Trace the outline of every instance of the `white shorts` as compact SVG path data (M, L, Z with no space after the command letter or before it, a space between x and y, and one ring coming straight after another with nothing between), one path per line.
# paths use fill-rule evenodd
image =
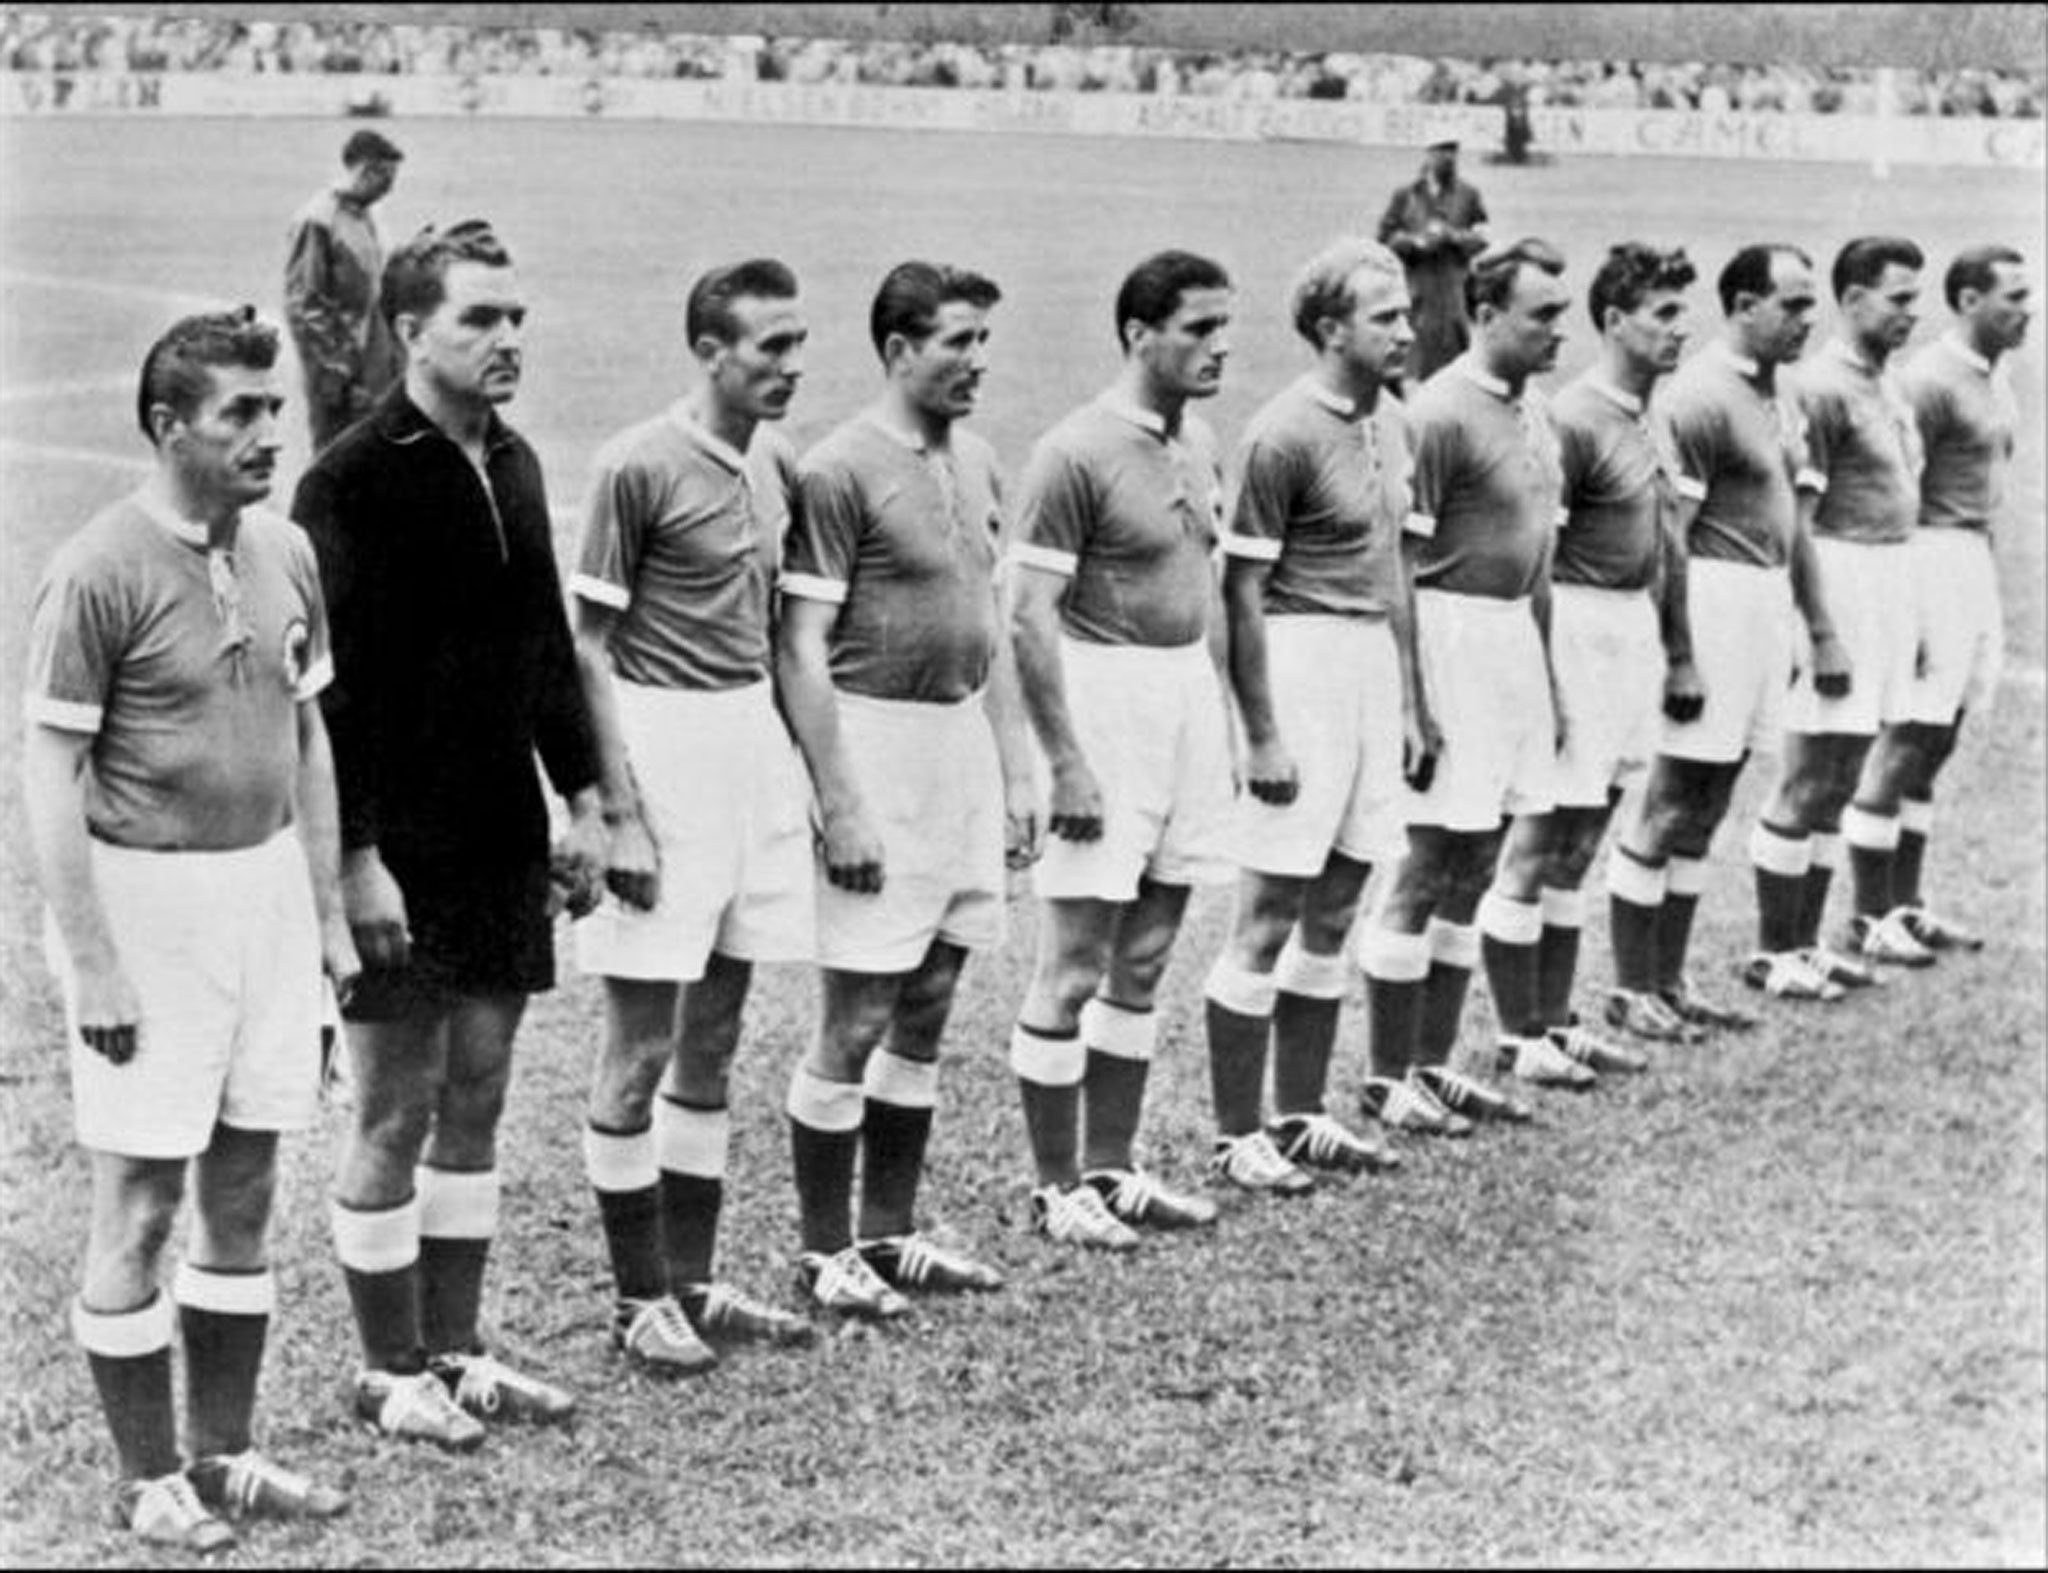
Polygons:
M1087 844L1049 835L1033 874L1034 890L1041 899L1134 900L1142 875L1160 883L1185 885L1229 882L1235 871L1229 855L1234 793L1225 699L1206 642L1171 648L1101 645L1061 638L1066 697L1078 744L1100 787L1104 803L1103 835Z
M1550 647L1559 703L1564 711L1566 743L1557 758L1556 795L1559 806L1575 808L1605 807L1611 790L1644 768L1657 747L1666 662L1656 607L1647 591L1606 589L1563 583L1553 587Z
M1918 639L1917 599L1912 576L1917 558L1908 543L1866 544L1819 537L1815 542L1823 599L1851 665L1851 691L1840 699L1825 699L1813 692L1811 652L1801 623L1796 631L1797 671L1785 711L1785 727L1795 733L1874 736L1882 724L1909 719Z
M636 911L608 894L597 909L574 926L576 953L581 970L608 977L689 982L701 978L712 950L749 963L811 960L814 938L809 791L803 767L776 711L768 682L718 692L649 687L614 679L619 724L643 809L660 859L660 897L652 911Z
M1418 588L1415 596L1419 666L1429 708L1444 741L1428 791L1406 793L1407 823L1464 832L1493 831L1507 815L1546 812L1555 805L1555 724L1548 670L1531 603Z
M1238 796L1232 843L1235 859L1243 868L1269 874L1307 878L1320 874L1333 850L1362 863L1400 854L1406 844L1401 813L1402 695L1398 655L1390 625L1381 618L1288 614L1266 621L1268 679L1279 736L1296 765L1300 790L1286 806L1263 803L1246 791Z
M152 852L90 842L90 866L117 956L140 1005L136 1053L117 1067L80 1039L74 973L53 916L45 916L45 951L64 997L77 1138L86 1148L138 1158L184 1159L208 1149L217 1123L252 1132L299 1130L317 1118L324 986L318 924L304 844L289 828L257 847L225 852Z
M1939 527L1918 529L1911 543L1912 576L1916 600L1919 661L1911 691L1908 720L1934 725L1951 725L1964 709L1981 714L1992 701L2003 659L2004 628L1995 561L1988 534L1972 529Z
M1005 930L1005 801L994 736L981 696L950 704L882 700L841 691L836 695L845 757L884 846L883 888L875 894L850 892L830 884L821 861L814 860L818 964L839 970L875 974L907 973L922 963L935 938L969 950L998 946Z
M1689 723L1663 718L1660 751L1676 759L1725 764L1737 763L1747 752L1774 753L1779 747L1795 654L1796 615L1788 569L1692 557L1688 567L1688 612L1694 656L1705 694L1702 713Z

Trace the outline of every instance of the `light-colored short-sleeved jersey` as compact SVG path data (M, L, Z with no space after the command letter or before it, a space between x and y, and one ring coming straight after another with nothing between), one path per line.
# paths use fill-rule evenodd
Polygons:
M718 691L762 682L769 674L772 595L795 488L795 455L787 440L768 426L757 426L745 455L708 432L680 405L606 442L597 457L577 570L570 580L570 592L621 613L608 644L612 665L620 677L645 686Z
M1205 422L1184 411L1178 431L1169 434L1161 417L1111 393L1075 409L1040 439L1027 466L1020 504L1015 561L1072 578L1062 604L1062 626L1070 638L1098 644L1176 647L1203 639L1214 594L1211 556L1223 518L1222 480L1216 440Z
M1768 567L1786 567L1797 519L1797 490L1824 491L1826 480L1810 462L1803 415L1787 392L1766 381L1758 364L1716 340L1680 367L1654 405L1679 466L1678 490L1701 503L1686 540L1689 556Z
M1922 348L1901 370L1901 388L1914 411L1926 458L1920 477L1918 520L1922 526L1988 530L2003 508L2018 422L2018 411L2008 368L1985 359L1951 333Z
M1650 587L1657 575L1662 524L1676 500L1675 465L1648 419L1643 400L1617 387L1594 367L1569 383L1551 403L1551 418L1559 436L1566 516L1560 527L1552 569L1553 581L1603 589L1640 589Z
M1562 479L1558 441L1541 396L1526 387L1518 398L1467 354L1432 377L1416 394L1408 416L1414 439L1414 502L1407 528L1426 541L1416 560L1416 587L1511 601L1531 594L1545 573L1561 508Z
M94 737L85 790L87 825L95 837L117 845L152 850L235 850L259 845L291 822L298 765L298 705L314 698L333 677L329 638L314 551L303 531L282 516L257 508L244 509L228 551L209 551L206 531L138 492L108 507L58 550L36 592L30 627L26 711L31 722Z
M1306 375L1272 398L1249 421L1236 458L1236 497L1222 546L1227 555L1273 564L1262 595L1266 614L1384 615L1399 597L1399 537L1410 503L1410 460L1405 423L1396 400L1384 396L1368 414Z
M1895 543L1909 538L1917 522L1922 446L1911 408L1889 372L1869 364L1850 346L1836 339L1798 370L1793 388L1807 422L1809 458L1828 483L1813 518L1815 535L1865 544Z
M873 698L952 704L977 692L986 682L999 634L994 582L1003 528L1001 489L993 450L979 438L956 427L938 448L872 409L837 428L801 458L799 466L799 504L781 582L785 594L839 606L829 645L834 686Z

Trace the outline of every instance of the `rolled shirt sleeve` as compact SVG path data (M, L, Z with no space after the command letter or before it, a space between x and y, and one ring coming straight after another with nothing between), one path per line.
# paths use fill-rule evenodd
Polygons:
M867 514L851 472L838 467L806 465L799 468L796 517L785 551L780 587L787 596L841 606L847 599Z
M1030 456L1020 490L1017 527L1010 554L1017 564L1072 578L1077 570L1097 508L1085 471L1066 453L1042 441Z
M100 731L113 670L114 606L107 587L81 578L67 553L55 561L36 591L30 621L24 710L28 721L63 731L92 735Z

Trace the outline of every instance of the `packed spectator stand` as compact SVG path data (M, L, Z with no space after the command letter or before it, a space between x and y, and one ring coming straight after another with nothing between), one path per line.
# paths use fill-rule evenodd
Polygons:
M1170 94L1255 100L1314 99L1397 103L1863 114L1879 113L1879 73L1866 69L1606 61L1458 60L1345 52L1185 51L1120 44L1003 44L705 36L657 29L489 28L334 20L236 21L191 17L61 17L11 12L0 16L0 68L29 72L181 72L418 74L670 78ZM2040 118L2048 84L2042 74L1978 69L1930 71L1903 69L1890 74L1893 113L1955 117Z

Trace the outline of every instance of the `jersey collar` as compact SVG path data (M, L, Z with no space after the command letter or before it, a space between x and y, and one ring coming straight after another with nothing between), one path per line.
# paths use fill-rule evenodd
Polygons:
M210 533L205 523L185 519L145 487L135 493L136 500L147 517L175 539L187 545L204 550L210 547Z
M1454 360L1451 368L1477 388L1504 402L1514 402L1515 396L1507 383L1484 370L1475 357L1468 352Z
M1751 382L1759 382L1764 374L1758 361L1737 351L1724 339L1716 339L1709 347L1729 369Z
M429 435L437 435L454 446L453 441L409 398L402 380L387 393L385 404L375 417L379 429L386 438L396 444L409 445ZM513 443L515 434L493 408L487 415L484 443L486 455Z
M669 409L670 417L690 441L723 467L743 477L747 474L745 457L739 450L704 426L689 409L686 401L678 399Z
M1869 362L1858 348L1841 338L1834 338L1827 343L1826 350L1836 361L1867 377L1874 378L1880 376L1880 369Z
M1588 387L1614 404L1631 416L1641 416L1645 410L1645 401L1621 388L1596 370L1588 370L1584 379Z
M1170 432L1163 417L1157 412L1145 408L1117 389L1111 389L1100 395L1097 402L1103 409L1163 441L1171 441L1175 433Z
M1991 376L1994 364L1976 351L1958 334L1945 334L1937 341L1970 368L1984 376Z
M1370 418L1370 412L1332 391L1313 375L1303 377L1303 383L1311 399L1337 417L1349 423L1358 424Z
M897 444L915 453L926 454L933 447L924 434L893 419L882 405L874 405L865 412L865 418L870 425Z

